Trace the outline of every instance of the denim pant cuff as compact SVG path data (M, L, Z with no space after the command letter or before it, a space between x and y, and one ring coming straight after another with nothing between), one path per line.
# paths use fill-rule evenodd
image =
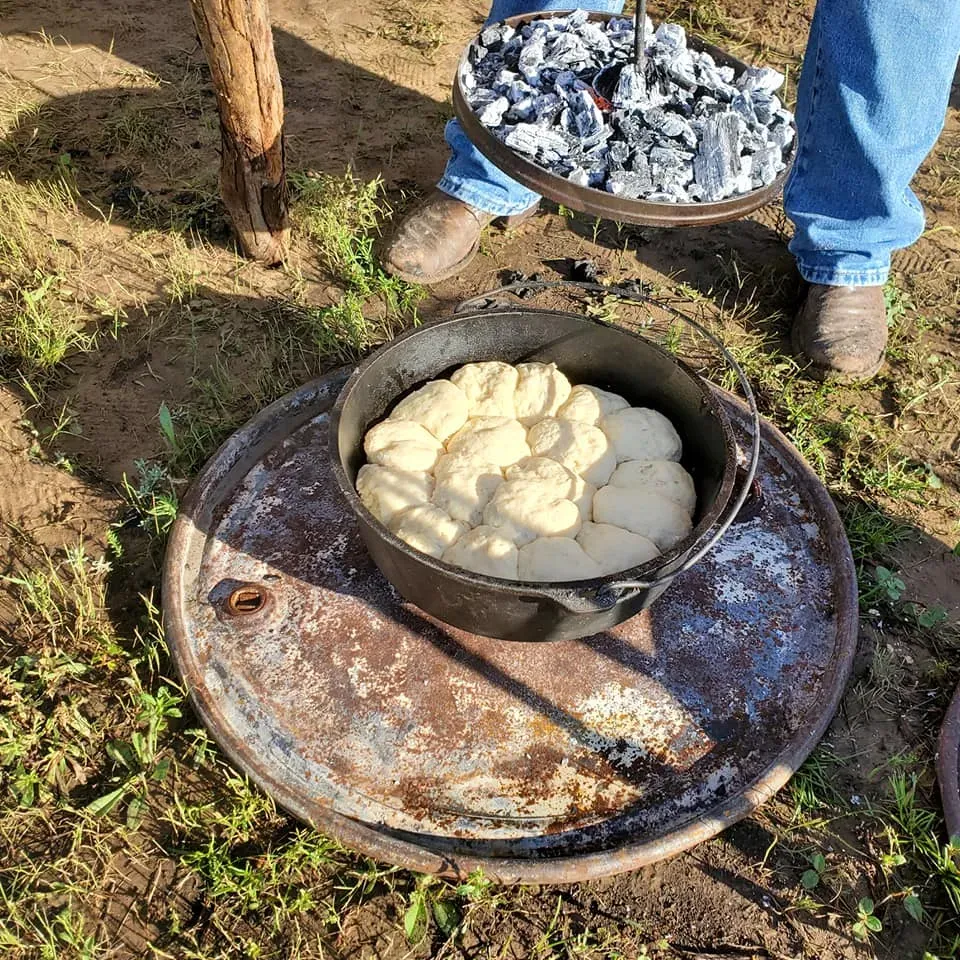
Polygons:
M526 211L540 198L531 192L531 199L513 203L499 202L492 199L488 190L480 189L468 182L444 175L436 185L437 189L454 198L462 201L477 209L497 217L512 216Z
M851 270L840 269L830 266L815 266L805 263L798 258L797 265L801 276L809 283L832 286L877 286L885 284L889 276L889 267L874 267L865 269Z

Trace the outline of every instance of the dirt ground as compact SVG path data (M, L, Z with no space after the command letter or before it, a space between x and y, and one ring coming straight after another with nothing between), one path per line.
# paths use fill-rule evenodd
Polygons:
M303 325L347 291L298 221L290 265L270 272L238 258L216 197L218 126L208 77L185 2L157 6L137 0L0 2L0 114L6 131L0 153L0 293L21 318L78 333L51 363L6 342L0 372L0 709L0 843L0 943L15 957L402 957L915 958L960 956L960 867L942 822L934 774L937 730L960 671L957 655L960 614L960 354L956 321L960 275L960 87L955 86L945 132L915 182L929 216L926 234L898 257L890 289L891 360L877 381L863 388L819 388L789 361L786 338L797 282L785 244L791 229L777 203L735 223L682 231L597 224L547 204L540 216L510 233L490 232L475 263L460 277L430 290L418 309L424 319L448 313L460 300L499 285L509 269L563 278L575 259L591 258L609 279L637 278L680 307L716 323L749 370L766 415L787 432L835 494L861 573L862 627L854 678L825 741L790 786L750 819L670 862L583 885L503 890L434 883L352 855L297 825L227 767L178 694L155 617L167 509L220 440L261 406L341 360ZM487 13L478 2L275 0L271 6L287 111L287 158L291 173L382 180L397 211L429 187L442 171L450 78L461 49ZM747 59L784 68L793 87L812 11L811 1L653 3L654 19L678 19ZM130 742L138 750L135 764L116 744ZM133 736L154 736L148 757ZM172 411L172 443L160 410ZM97 805L113 789L123 799Z

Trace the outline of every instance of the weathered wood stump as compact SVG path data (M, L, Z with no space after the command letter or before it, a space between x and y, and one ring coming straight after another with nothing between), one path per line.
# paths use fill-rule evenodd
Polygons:
M283 105L282 87L275 56L266 0L190 0L194 21L209 64L219 107L222 148L220 179L221 193L245 255L270 265L281 262L289 231L287 212L287 192L284 172Z

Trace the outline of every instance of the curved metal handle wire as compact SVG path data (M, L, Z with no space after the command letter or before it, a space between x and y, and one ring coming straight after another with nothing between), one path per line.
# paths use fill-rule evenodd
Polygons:
M605 608L630 598L627 594L619 591L639 591L667 585L696 564L713 548L727 531L750 495L758 466L760 451L760 416L752 388L741 366L718 338L701 324L685 315L670 304L644 294L621 290L614 286L572 281L520 281L496 288L462 302L455 312L461 312L473 305L482 305L500 293L557 288L574 289L618 297L622 299L652 305L691 326L708 339L718 350L729 368L734 371L745 397L751 417L752 440L750 454L741 489L715 530L701 542L679 567L667 574L648 580L628 580L616 581L605 586L597 593L597 602Z

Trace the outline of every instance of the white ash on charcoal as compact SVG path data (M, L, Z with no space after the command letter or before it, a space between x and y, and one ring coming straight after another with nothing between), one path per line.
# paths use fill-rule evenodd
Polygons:
M794 148L794 119L776 94L785 79L774 69L749 67L738 77L732 67L717 64L711 55L688 48L684 29L676 24L647 25L646 63L643 77L633 63L634 28L632 20L591 21L584 10L532 22L517 30L503 23L487 27L472 45L460 77L461 87L480 122L508 147L553 173L575 183L632 199L677 203L717 201L770 185L784 168Z

